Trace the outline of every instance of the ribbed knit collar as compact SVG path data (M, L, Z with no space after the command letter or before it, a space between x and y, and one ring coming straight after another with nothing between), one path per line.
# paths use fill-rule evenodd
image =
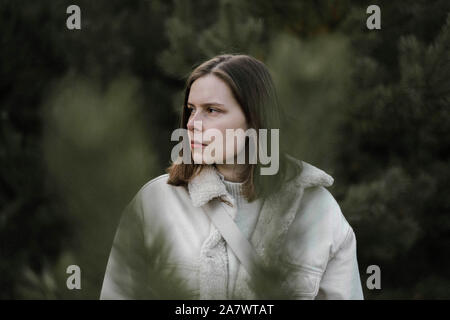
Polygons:
M243 194L243 182L233 182L226 180L224 176L217 170L217 173L224 184L226 188L226 189L236 201L236 203L237 207L241 207L244 204L248 202Z

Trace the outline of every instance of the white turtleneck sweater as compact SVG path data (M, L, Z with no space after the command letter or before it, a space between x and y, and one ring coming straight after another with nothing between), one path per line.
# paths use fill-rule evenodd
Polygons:
M250 239L256 225L261 207L261 199L254 200L250 203L246 200L242 193L242 189L243 183L236 182L232 182L225 180L223 175L219 173L221 179L230 195L236 200L237 212L234 220L241 231L246 238ZM227 243L227 250L229 263L228 276L228 294L231 299L234 290L237 274L240 267L241 267L241 263Z

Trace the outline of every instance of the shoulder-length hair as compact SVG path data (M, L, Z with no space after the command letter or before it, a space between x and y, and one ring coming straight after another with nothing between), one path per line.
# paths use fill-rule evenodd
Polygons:
M284 116L280 108L271 76L266 66L258 60L248 55L236 54L223 54L206 61L196 67L187 79L181 117L180 128L186 129L191 110L187 106L191 86L195 80L206 75L213 74L225 82L231 90L236 100L242 109L250 128L255 128L259 140L259 129L273 129L280 129L279 160L279 171L273 175L259 175L262 165L257 156L257 163L249 165L243 185L243 193L246 199L250 202L258 198L264 198L281 189L284 183L298 175L302 168L290 161L286 156L287 147L283 138L281 127L284 121ZM192 160L190 164L177 164L173 163L165 170L169 175L168 183L177 186L182 185L186 186L191 179L202 170L204 164L195 164ZM271 139L267 143L267 150L271 150Z

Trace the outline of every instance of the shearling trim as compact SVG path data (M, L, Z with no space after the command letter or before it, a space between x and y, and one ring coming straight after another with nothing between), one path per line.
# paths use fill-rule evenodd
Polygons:
M205 166L198 175L193 178L188 184L188 188L189 192L192 202L195 207L200 207L208 202L214 198L228 195L226 188L216 171L216 169L211 165L205 165Z
M322 186L329 187L334 183L334 179L329 175L322 170L306 162L302 161L303 166L303 170L300 176L300 180L303 187Z
M304 161L295 158L288 154L286 154L287 159L295 163L302 168L300 175L296 178L296 183L300 185L304 188L316 186L322 186L329 187L334 183L334 179L324 171Z
M199 286L200 300L222 300L227 299L228 271L228 259L226 243L221 234L215 226L211 224L210 234L203 244L201 250L199 260Z

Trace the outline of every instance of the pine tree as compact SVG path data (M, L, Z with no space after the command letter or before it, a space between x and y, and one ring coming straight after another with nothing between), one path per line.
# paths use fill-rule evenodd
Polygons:
M382 56L372 55L362 56L355 69L355 91L354 108L349 111L349 117L341 132L342 148L338 157L340 165L339 177L348 182L342 209L354 227L358 240L360 265L378 264L382 269L384 287L379 297L424 298L450 298L450 274L450 260L447 253L450 248L450 217L450 202L445 195L450 191L449 143L450 135L449 92L450 82L450 14L446 22L432 43L427 44L411 34L402 36L398 39L398 69L388 72ZM397 81L393 79L387 83L382 80L388 75L398 75ZM377 294L368 293L370 298Z

